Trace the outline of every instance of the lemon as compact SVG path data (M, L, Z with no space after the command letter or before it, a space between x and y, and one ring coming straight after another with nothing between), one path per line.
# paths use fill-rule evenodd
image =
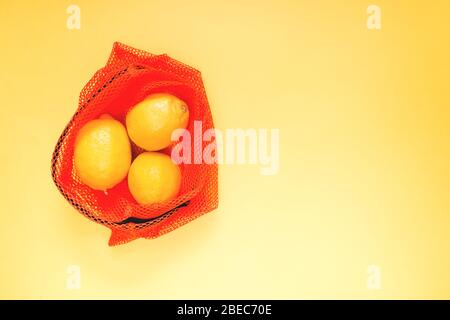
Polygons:
M126 127L131 140L138 146L148 151L154 151L163 149L167 147L172 143L171 138L172 133L175 129L182 128L186 128L189 120L189 111L186 103L173 95L161 93L151 95L136 105L127 113L126 120Z
M74 164L76 172L81 182L96 190L106 190L113 187L125 178L129 169L131 162L131 149L130 144L125 127L118 121L108 115L104 115L97 119L90 121L80 129L76 138L74 150Z
M128 175L128 183L129 189L135 200L142 205L158 203L172 199L177 196L181 185L181 173L180 169L171 159L168 155L157 152L145 152L136 157L131 166Z

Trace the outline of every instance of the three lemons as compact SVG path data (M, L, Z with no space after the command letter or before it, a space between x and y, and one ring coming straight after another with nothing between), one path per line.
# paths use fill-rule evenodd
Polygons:
M126 116L126 128L118 121L107 115L102 116L87 123L78 133L75 144L74 159L74 166L81 182L96 190L106 190L113 187L124 179L128 175L128 184L130 192L137 202L144 205L158 203L172 199L177 196L181 185L181 169L165 154L153 151L164 149L172 143L171 138L172 132L176 129L183 129L187 127L189 116L188 106L184 101L170 94L159 93L151 95L133 107ZM131 163L131 148L129 138L138 146L148 151L141 154Z

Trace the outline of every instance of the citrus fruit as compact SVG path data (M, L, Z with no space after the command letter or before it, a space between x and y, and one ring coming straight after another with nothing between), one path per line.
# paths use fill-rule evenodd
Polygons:
M76 172L81 182L96 190L106 190L113 187L125 178L131 163L131 149L130 144L125 127L118 121L107 115L103 115L99 119L91 120L80 129L76 138L74 149L74 164Z
M172 143L171 138L172 133L175 129L182 128L186 128L189 120L189 112L187 104L178 98L172 95L164 93L158 93L151 95L136 105L127 113L126 120L126 126L130 139L138 146L148 151L155 151L163 149L167 147Z
M178 195L181 183L181 170L171 159L168 155L157 152L145 152L136 157L131 166L128 175L128 183L129 189L135 200L140 204L144 205L158 203L172 199Z

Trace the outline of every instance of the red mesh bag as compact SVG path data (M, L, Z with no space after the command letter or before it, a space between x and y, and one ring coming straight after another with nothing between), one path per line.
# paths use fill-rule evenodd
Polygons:
M194 163L195 155L201 154L204 147L212 142L194 142L194 121L201 121L201 134L214 127L211 113L199 71L165 55L154 55L119 43L115 43L107 64L99 70L94 75L81 91L78 108L60 136L53 154L51 166L52 177L58 189L71 205L86 217L111 229L112 233L109 242L111 246L125 243L138 238L154 238L171 231L218 207L218 164ZM125 117L129 109L149 95L158 92L165 92L177 96L188 104L190 116L187 128L191 134L191 163L180 163L182 175L181 190L175 199L162 203L144 206L137 203L129 191L126 179L107 192L94 190L80 182L75 171L73 161L75 139L79 130L89 121L98 118L101 114L108 113L124 124ZM133 160L143 150L132 143ZM162 151L170 155L171 147Z

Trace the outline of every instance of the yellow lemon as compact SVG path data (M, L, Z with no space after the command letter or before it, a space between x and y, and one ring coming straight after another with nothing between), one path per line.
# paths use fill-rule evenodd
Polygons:
M157 152L144 152L136 158L131 165L128 175L128 185L131 193L137 202L144 205L157 203L172 199L177 196L181 185L181 173L180 169L171 159L168 155Z
M96 190L106 190L113 187L125 178L129 169L131 162L131 148L125 127L118 121L108 115L104 115L97 119L90 121L80 129L76 138L74 153L74 167L81 182Z
M128 133L132 141L138 146L149 151L154 151L163 149L167 147L172 143L171 138L172 132L176 129L181 128L183 129L187 127L189 118L189 111L186 103L173 95L161 93L151 95L133 107L128 113L126 117L126 125Z

